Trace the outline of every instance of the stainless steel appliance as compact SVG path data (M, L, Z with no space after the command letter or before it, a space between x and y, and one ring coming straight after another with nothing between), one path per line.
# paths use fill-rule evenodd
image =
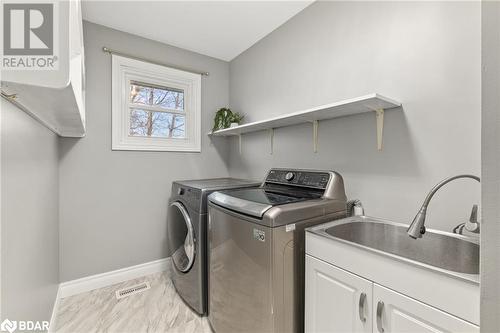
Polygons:
M230 178L209 179L178 181L172 183L172 193L168 209L167 232L168 247L172 257L173 267L172 280L178 293L187 304L197 312L202 315L207 313L208 298L207 293L207 281L208 277L207 264L207 196L214 191L228 189L260 186L259 182Z
M257 189L243 189L211 193L209 197L209 321L216 333L235 332L295 332L303 330L304 279L304 228L324 222L340 218L346 216L346 197L342 178L338 173L326 171L271 169L267 175L261 187Z

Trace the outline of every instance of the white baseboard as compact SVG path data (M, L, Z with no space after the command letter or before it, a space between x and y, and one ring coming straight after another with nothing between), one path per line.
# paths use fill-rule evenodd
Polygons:
M57 311L59 307L59 303L61 298L61 287L62 286L58 285L58 288L55 301L54 302L53 308L50 320L48 332L49 333L55 332L56 326L57 315Z
M57 293L53 308L48 331L50 333L55 332L57 321L57 311L59 307L60 299L70 296L119 283L144 276L170 270L171 258L165 258L154 261L124 268L117 270L78 279L69 281L59 284Z
M101 288L147 275L156 273L168 270L171 263L171 258L165 258L154 261L124 268L117 270L69 281L61 283L59 290L58 297L63 298L92 290Z

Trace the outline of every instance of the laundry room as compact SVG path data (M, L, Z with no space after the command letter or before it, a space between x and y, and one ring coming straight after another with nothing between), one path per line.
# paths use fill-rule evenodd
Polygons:
M41 1L3 0L0 130L0 332L107 332L111 333L174 332L500 332L500 300L499 290L500 196L500 1L231 1L45 0Z

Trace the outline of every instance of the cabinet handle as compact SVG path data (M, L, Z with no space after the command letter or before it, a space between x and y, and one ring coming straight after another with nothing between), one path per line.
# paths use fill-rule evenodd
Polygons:
M377 330L381 333L385 332L382 326L382 314L384 306L384 304L382 301L378 301L376 313Z
M366 300L366 293L362 292L360 295L359 302L359 317L361 321L361 322L365 323L366 322L366 318L364 315L364 311Z

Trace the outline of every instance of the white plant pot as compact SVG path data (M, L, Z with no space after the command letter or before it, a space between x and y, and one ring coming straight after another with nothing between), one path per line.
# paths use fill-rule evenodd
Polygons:
M238 127L239 125L239 123L236 123L234 122L230 124L230 128Z

